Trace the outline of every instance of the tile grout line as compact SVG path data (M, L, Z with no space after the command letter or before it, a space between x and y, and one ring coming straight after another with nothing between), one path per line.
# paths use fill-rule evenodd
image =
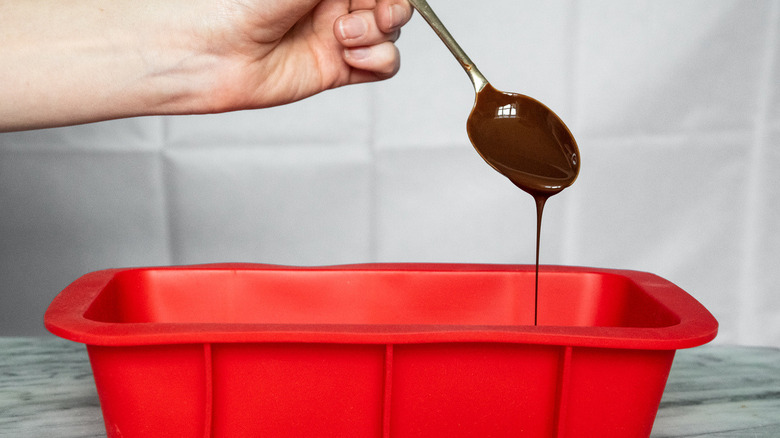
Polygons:
M740 268L739 289L740 298L737 310L737 342L747 342L757 334L755 328L760 322L756 317L755 312L758 308L756 286L757 263L760 258L756 255L760 240L756 234L760 221L762 207L758 192L766 172L763 163L766 154L770 97L773 91L772 74L775 62L774 49L775 45L780 44L778 37L778 22L780 18L780 0L773 0L767 15L768 27L765 39L764 54L760 65L761 73L757 100L757 112L753 126L753 141L749 159L749 172L745 196L745 210L742 234L744 238L742 264Z

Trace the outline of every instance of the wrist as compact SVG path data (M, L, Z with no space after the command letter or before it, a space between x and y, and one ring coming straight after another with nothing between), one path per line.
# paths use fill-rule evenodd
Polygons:
M212 97L219 57L209 50L208 42L204 35L208 34L207 24L194 8L199 2L186 1L178 2L157 2L143 9L129 25L128 33L135 39L127 45L137 58L128 64L139 66L134 76L128 78L127 89L132 91L127 95L137 100L127 103L127 108L135 108L139 113L129 115L152 115L206 113L215 110Z
M245 75L253 75L251 68L237 69L238 64L247 67L258 46L247 42L246 36L236 29L235 15L239 13L218 0L207 0L201 1L183 0L179 3L168 1L146 12L150 21L149 34L138 44L146 50L143 55L148 69L142 78L146 85L146 109L153 109L155 114L191 114L214 113L253 107L253 102L241 100L248 95L240 87Z

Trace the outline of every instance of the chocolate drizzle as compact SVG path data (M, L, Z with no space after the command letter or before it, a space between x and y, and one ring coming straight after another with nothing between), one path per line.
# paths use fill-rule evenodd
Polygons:
M538 290L539 256L542 213L546 200L569 186L576 180L580 166L579 152L572 134L559 118L543 104L525 95L501 92L487 84L477 95L474 107L467 122L467 132L476 150L488 164L534 198L537 212L535 297L534 326L538 324Z

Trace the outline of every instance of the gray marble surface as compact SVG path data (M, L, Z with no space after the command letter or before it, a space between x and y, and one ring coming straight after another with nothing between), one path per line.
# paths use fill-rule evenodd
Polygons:
M780 437L780 349L722 346L704 346L678 351L651 437L726 437L735 438ZM0 338L0 437L106 437L87 355L83 345L55 338Z

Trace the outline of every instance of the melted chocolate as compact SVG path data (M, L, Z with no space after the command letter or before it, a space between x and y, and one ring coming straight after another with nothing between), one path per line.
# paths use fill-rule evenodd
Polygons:
M488 164L534 198L537 212L535 299L534 324L537 325L539 256L542 212L547 199L572 184L578 176L580 164L579 152L575 141L569 130L551 110L536 100L520 94L500 92L488 84L477 95L474 107L467 122L467 131L474 147Z

